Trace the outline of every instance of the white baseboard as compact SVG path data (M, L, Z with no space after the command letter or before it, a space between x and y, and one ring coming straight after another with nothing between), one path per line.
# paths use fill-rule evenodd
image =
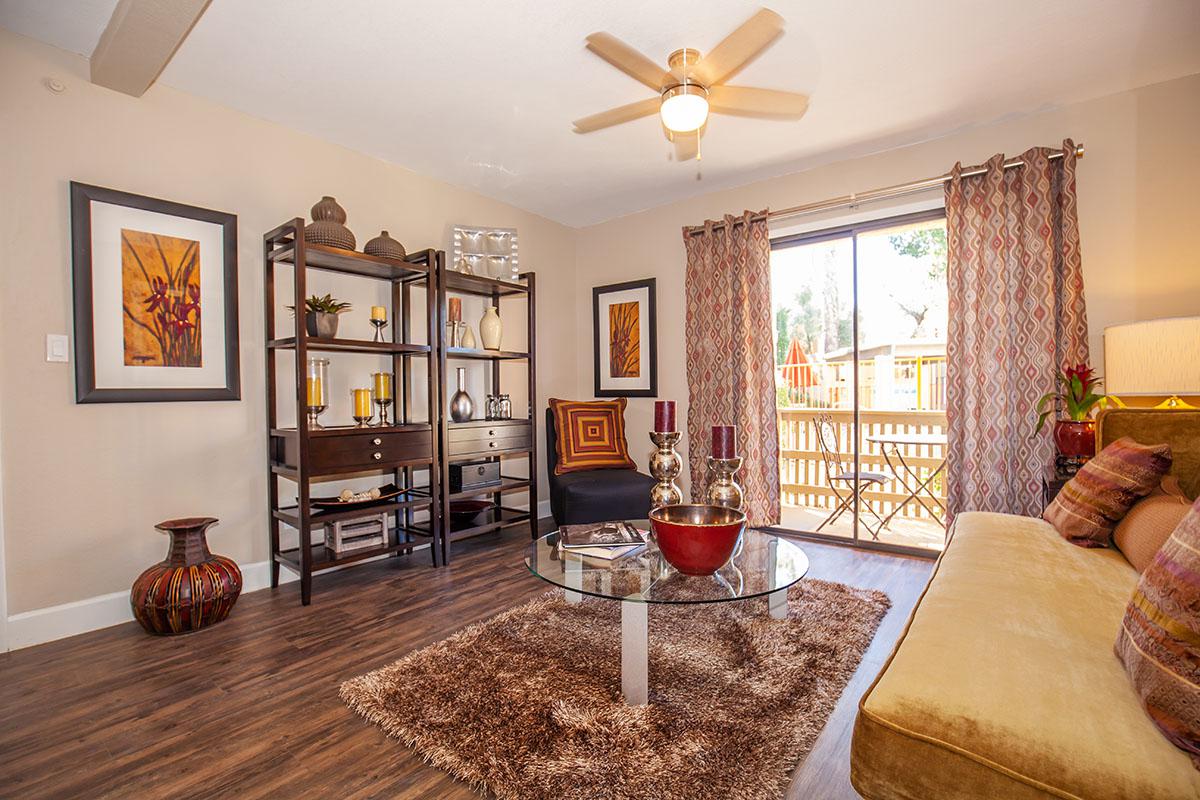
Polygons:
M17 614L7 617L7 648L12 651L128 622L133 620L128 591L122 591ZM243 577L243 594L268 588L270 584L269 561L262 561L240 566ZM280 584L298 580L298 575L285 568L280 570ZM549 500L538 503L539 518L551 515Z
M13 615L7 618L8 649L15 650L128 622L133 620L128 591L122 591ZM243 577L243 594L270 587L269 562L263 561L240 566ZM298 580L298 576L287 569L280 569L280 584Z

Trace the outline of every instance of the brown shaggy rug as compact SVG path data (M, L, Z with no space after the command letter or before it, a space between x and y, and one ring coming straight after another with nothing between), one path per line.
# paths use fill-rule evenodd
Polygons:
M891 603L884 593L808 579L790 589L788 620L771 620L764 600L692 606L653 605L649 610L649 705L628 707L620 695L620 609L616 602L588 598L578 605L566 604L558 590L473 626L376 671L343 683L340 696L356 711L414 749L427 761L502 799L728 798L732 800L762 800L784 796L791 771L811 748Z

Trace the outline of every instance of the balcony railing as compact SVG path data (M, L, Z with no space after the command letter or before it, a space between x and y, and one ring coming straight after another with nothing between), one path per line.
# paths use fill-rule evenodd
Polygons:
M814 422L815 415L829 414L837 428L842 460L848 466L853 463L854 438L853 411L812 408L780 408L779 413L781 500L783 506L834 510L837 502L826 473ZM879 444L867 441L873 435L898 433L944 434L946 430L945 411L885 411L861 410L858 434L861 452L861 470L866 471L886 471L888 465ZM902 445L905 461L924 480L943 463L946 447L939 445ZM881 517L887 515L910 495L897 479L864 490L863 497ZM918 502L909 502L897 516L891 528L906 518L930 520L931 516ZM930 486L934 495L945 502L944 472ZM839 491L849 484L839 484Z

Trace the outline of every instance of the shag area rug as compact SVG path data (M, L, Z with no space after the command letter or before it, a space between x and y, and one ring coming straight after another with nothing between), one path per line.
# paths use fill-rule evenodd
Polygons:
M503 800L586 798L590 800L725 798L732 800L774 800L784 795L793 768L810 750L890 605L886 594L810 579L790 589L788 620L770 619L765 600L686 606L652 605L649 611L649 705L628 707L620 694L620 608L617 602L590 598L571 606L558 590L496 616L341 686L341 697L358 713L415 749L427 761Z

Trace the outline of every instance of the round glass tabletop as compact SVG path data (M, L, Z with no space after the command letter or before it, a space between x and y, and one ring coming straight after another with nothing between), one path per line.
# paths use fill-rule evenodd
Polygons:
M586 595L616 600L650 603L710 603L752 598L784 590L803 578L809 567L808 558L801 548L793 542L765 532L747 529L742 534L731 558L720 570L709 576L691 576L680 573L667 562L652 539L643 549L610 561L561 549L556 531L541 537L529 545L524 563L531 572L551 584ZM647 521L631 521L642 530L650 529Z

